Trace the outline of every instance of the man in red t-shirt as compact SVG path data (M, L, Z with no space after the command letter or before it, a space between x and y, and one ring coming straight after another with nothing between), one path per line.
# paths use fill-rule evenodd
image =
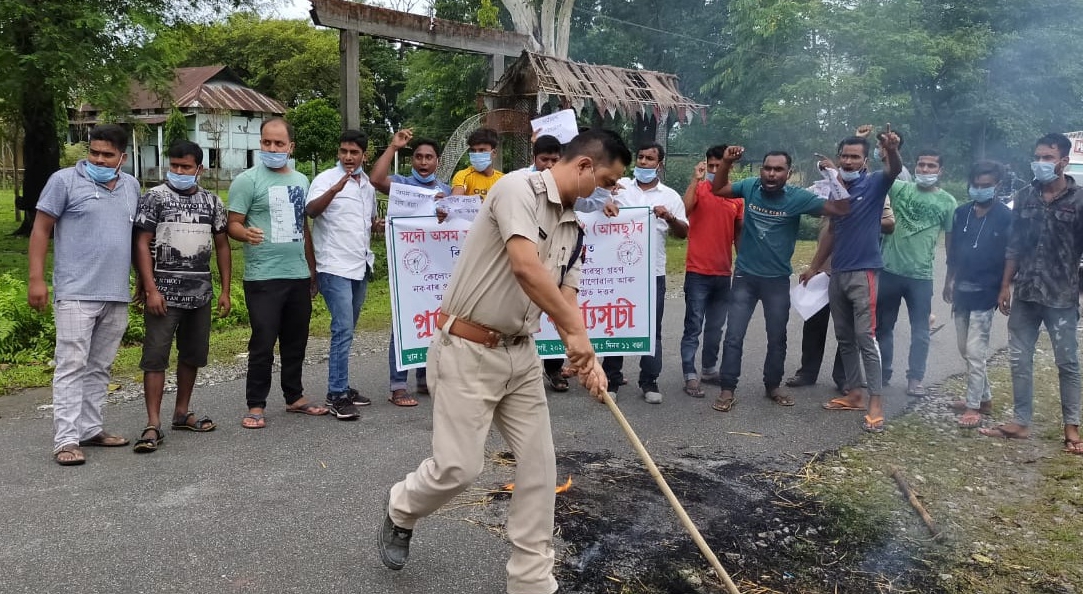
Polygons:
M726 145L717 145L706 151L706 160L696 165L694 175L683 197L689 222L688 245L686 258L684 331L680 346L686 394L701 399L704 395L694 362L701 332L704 336L702 359L702 380L717 381L719 376L718 358L726 316L734 251L743 224L744 199L724 199L714 195L711 190L714 173L721 164Z

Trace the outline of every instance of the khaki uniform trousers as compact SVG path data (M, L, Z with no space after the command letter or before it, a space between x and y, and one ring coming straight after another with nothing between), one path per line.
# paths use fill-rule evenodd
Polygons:
M513 549L506 567L508 594L550 594L558 588L552 573L554 561L553 542L556 473L555 456L546 397L541 372L542 366L532 339L518 345L490 348L438 331L428 351L428 382L434 398L432 456L391 489L389 511L392 521L401 528L413 529L417 520L431 514L475 482L484 467L486 438L494 422L516 459L515 487L510 503L506 528Z

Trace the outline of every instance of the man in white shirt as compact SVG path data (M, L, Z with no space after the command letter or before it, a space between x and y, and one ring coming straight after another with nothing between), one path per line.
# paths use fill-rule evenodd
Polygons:
M312 181L305 208L307 214L314 219L313 234L318 285L331 315L331 340L329 358L327 406L339 420L356 420L360 416L357 407L370 404L371 400L350 387L348 378L349 356L355 328L371 276L374 259L370 243L376 217L375 190L362 169L369 139L365 133L355 130L347 130L340 136L339 161L335 167L321 173Z
M640 360L640 372L638 384L646 401L653 404L661 404L663 396L658 387L657 382L662 367L661 350L661 335L666 285L666 236L667 232L680 239L686 238L688 233L688 223L682 198L676 191L660 182L658 172L662 165L665 154L664 148L658 143L647 143L637 149L634 179L621 179L617 186L622 188L613 198L620 207L651 207L654 215L654 268L657 311L655 347L653 355L643 355ZM616 399L618 387L625 382L622 371L623 357L605 357L603 368L609 380L610 396Z

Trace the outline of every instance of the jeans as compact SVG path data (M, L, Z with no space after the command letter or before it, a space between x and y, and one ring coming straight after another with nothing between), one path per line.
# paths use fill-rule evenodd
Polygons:
M396 339L393 331L390 337L388 353L390 391L393 392L400 389L407 390L408 370L399 370L397 367L396 354ZM416 369L416 381L418 386L427 386L426 375L426 367L421 367Z
M787 329L790 308L789 277L760 277L739 273L734 275L728 309L728 318L720 371L720 383L723 390L735 390L742 369L743 344L749 323L757 303L762 301L767 337L767 350L763 367L763 381L766 388L770 390L780 386L783 378L786 353Z
M642 388L650 387L655 389L662 369L661 349L662 337L662 324L666 284L666 278L663 274L656 277L656 336L653 355L644 355L640 357L640 371L638 385ZM603 359L602 367L608 379L610 391L615 392L624 380L622 370L624 357L616 356L608 356Z
M1078 310L1074 307L1064 308L1053 308L1022 300L1013 300L1008 322L1010 367L1012 376L1015 420L1020 426L1030 426L1033 414L1033 356L1041 325L1044 324L1050 338L1059 375L1059 383L1063 423L1067 425L1080 425L1080 377L1076 328L1079 318Z
M804 322L802 331L801 356L801 366L794 375L813 383L817 382L824 356L824 350L830 325L830 305L825 305L821 310ZM832 371L832 380L838 388L842 389L845 384L845 373L840 350L836 347Z
M868 389L870 395L880 395L882 391L882 375L880 349L876 338L877 270L857 270L832 273L829 285L829 305L846 374L846 382L844 389L863 387Z
M991 328L996 308L986 310L954 310L953 315L956 328L958 348L967 365L967 383L966 402L968 408L978 409L982 403L991 401L992 397L987 371L987 363Z
M54 313L56 332L55 367L53 381L54 451L68 445L75 445L100 433L102 429L102 406L107 395L110 370L128 322L128 303L118 302L57 300L54 305Z
M244 290L252 333L248 346L249 352L246 382L246 400L249 408L265 408L271 384L275 342L278 342L282 362L280 379L282 392L287 404L293 404L303 397L302 375L305 351L307 347L311 314L310 278L298 279L278 279L259 281L244 281Z
M723 327L726 321L728 298L732 279L728 276L700 274L688 271L685 275L684 287L685 305L684 330L680 345L682 368L685 380L698 379L695 364L695 355L700 345L700 335L703 334L702 368L705 373L718 372L718 358L721 345Z
M367 291L367 279L355 280L327 273L319 272L317 276L319 287L331 316L331 338L328 363L328 395L340 398L349 390L349 358L354 332Z
M920 381L924 379L930 340L929 320L931 312L933 292L933 281L906 277L881 270L879 277L879 283L876 302L876 337L880 348L883 379L885 384L891 379L893 359L893 332L898 316L902 300L906 303L911 330L911 341L909 351L909 366L906 379Z

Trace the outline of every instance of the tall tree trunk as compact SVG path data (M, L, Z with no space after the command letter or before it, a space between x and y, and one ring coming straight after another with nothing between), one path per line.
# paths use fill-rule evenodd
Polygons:
M23 205L27 215L14 235L28 236L33 226L36 205L50 175L59 169L60 160L56 121L57 106L55 93L45 82L45 77L31 62L20 78L21 92L20 109L23 131L23 157L24 167L23 190ZM36 52L33 44L34 24L24 18L17 29L16 40L16 55L31 56Z

